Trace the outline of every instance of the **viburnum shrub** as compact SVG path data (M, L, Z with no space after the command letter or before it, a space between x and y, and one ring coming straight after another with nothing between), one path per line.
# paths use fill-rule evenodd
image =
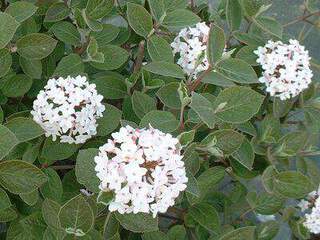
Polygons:
M319 145L320 129L319 40L320 2L315 0L276 1L258 0L43 0L1 0L0 20L0 239L17 240L62 240L66 239L101 240L259 240L320 239L320 192Z

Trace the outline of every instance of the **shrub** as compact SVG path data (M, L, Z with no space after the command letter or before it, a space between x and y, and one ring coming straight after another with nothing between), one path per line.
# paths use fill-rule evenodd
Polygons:
M319 211L320 207L320 172L316 157L320 154L318 147L320 124L319 86L318 81L319 64L309 56L309 45L303 46L303 37L319 28L319 6L316 0L302 3L300 16L284 24L270 16L270 6L263 0L223 0L219 1L193 0L127 0L1 1L0 26L0 208L1 236L7 239L141 239L145 240L204 239L216 240L247 239L316 239L320 231ZM306 23L298 36L289 36L286 28Z

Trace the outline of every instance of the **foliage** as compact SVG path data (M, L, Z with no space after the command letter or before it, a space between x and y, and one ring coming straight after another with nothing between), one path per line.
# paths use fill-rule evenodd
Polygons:
M0 29L0 207L1 237L8 239L106 239L110 240L125 239L162 240L187 239L234 240L273 239L308 239L312 237L301 224L303 220L297 206L298 201L317 188L320 182L319 164L315 160L320 154L318 144L320 127L319 80L317 59L310 60L314 73L313 84L299 96L285 101L268 96L258 80L262 70L252 52L270 39L286 42L290 37L286 29L301 22L319 31L319 3L311 0L303 0L301 15L284 25L274 18L267 1L261 0L116 0L16 1L1 1ZM99 194L99 180L96 176L94 157L113 132L121 126L146 127L150 124L154 127L178 137L181 142L189 181L186 191L176 200L176 205L156 218L146 214L121 214L108 212L106 203L114 196ZM30 112L34 99L50 77L85 75L103 97L106 109L98 124L97 135L84 144L72 145L46 138L43 131L32 119ZM173 56L170 44L182 28L194 25L201 21L212 24L206 49L210 68L193 81L185 75ZM276 219L265 222L260 221L257 214L274 215ZM302 43L307 33L304 26L297 37ZM281 237L279 228L287 234Z

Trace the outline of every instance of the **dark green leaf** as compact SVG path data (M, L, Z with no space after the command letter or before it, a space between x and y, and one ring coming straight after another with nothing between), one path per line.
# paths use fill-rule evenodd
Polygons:
M181 68L177 65L173 63L163 62L164 61L159 61L157 62L152 62L143 67L146 70L155 74L182 79L185 78L184 74Z
M4 48L11 40L13 37L19 25L19 23L10 15L6 13L0 12L0 33L1 31L0 38L0 49Z
M172 50L169 43L163 38L156 36L151 36L153 37L149 38L147 44L148 52L153 62L154 61L162 61L173 62L173 57Z
M70 14L70 10L67 5L63 2L57 2L53 4L52 4L46 13L46 15L44 21L47 22L57 22L62 20L66 18Z
M206 203L201 203L193 205L190 209L189 213L195 221L199 223L202 227L206 228L207 230L211 232L218 233L220 230L220 223L219 216L215 208L210 205Z
M172 132L178 128L179 122L171 112L162 111L158 110L153 110L155 111L151 111L144 116L141 120L140 125L140 127L149 127L149 125L160 130L165 132L168 133Z
M52 31L56 38L57 38L64 43L72 45L77 46L80 44L80 34L77 29L72 23L66 21L62 21L54 24L50 29Z
M209 37L207 45L207 53L208 59L210 64L213 65L221 58L225 47L225 40L226 42L224 31L219 26L212 24L210 28Z
M20 23L24 21L30 17L37 11L38 7L37 7L33 4L30 2L22 1L19 1L11 3L8 7L7 7L5 12L9 14L15 18L17 22L21 22Z
M76 54L72 53L71 54L67 56L62 58L58 64L58 65L53 74L53 76L62 77L72 76L76 76L81 75L84 71L84 65L80 56Z
M9 51L10 50L5 49L1 49L0 52L0 77L2 77L6 75L9 71L12 64L12 57Z
M97 135L100 136L106 136L112 132L118 127L122 116L122 112L117 108L111 105L107 104L105 105L106 109L103 113L103 117L97 120L98 127L97 128Z
M143 213L133 214L134 213L128 214L122 214L116 213L115 215L117 219L124 228L130 231L135 232L150 232L157 231L158 229L158 220L157 218L153 218L152 215Z
M2 125L0 125L0 160L4 158L19 142L15 135L9 129Z
M132 96L132 106L135 113L140 119L144 116L149 112L153 110L156 110L156 103L155 99L141 92L135 91Z
M201 19L200 17L199 17L191 11L183 9L177 9L171 12L168 12L164 19L163 24L164 26L177 30L177 29L181 29L185 27L194 25L202 20Z

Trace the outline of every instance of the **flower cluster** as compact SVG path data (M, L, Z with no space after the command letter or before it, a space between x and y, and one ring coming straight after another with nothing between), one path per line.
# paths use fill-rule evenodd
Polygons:
M44 130L47 137L52 136L54 142L59 135L61 142L71 143L83 143L94 135L96 134L97 124L96 120L101 117L106 107L101 102L103 97L97 93L95 84L90 84L85 77L77 76L76 78L68 77L66 79L62 78L48 80L47 85L39 93L33 104L33 111L31 111L34 121L38 123Z
M185 28L180 31L178 35L171 44L172 49L174 54L179 54L179 58L177 63L181 66L185 73L195 79L199 73L208 69L209 65L206 52L207 46L208 37L210 28L203 22L196 24L196 27L191 27Z
M275 42L271 40L263 47L259 47L254 53L258 56L257 63L261 64L264 71L262 77L258 80L266 85L266 91L270 93L270 95L278 97L282 100L288 99L296 96L309 86L313 75L310 69L310 58L307 50L305 50L304 46L301 46L297 40L290 40L289 44L285 44L280 41Z
M99 148L99 154L95 158L97 175L101 182L99 187L103 191L112 191L114 194L114 198L109 206L109 211L117 211L122 214L127 213L136 213L140 212L147 213L152 212L155 218L158 212L162 213L166 212L169 207L174 205L174 200L179 196L180 192L185 190L187 181L186 173L180 150L179 140L154 128L144 129L134 129L129 126L120 128L120 131L112 134L113 140L109 139L107 143Z
M300 201L298 205L303 213L308 212L308 211L310 212L305 214L305 219L304 225L311 233L318 234L320 233L320 186L319 186L318 190L312 192L308 194L307 198Z

